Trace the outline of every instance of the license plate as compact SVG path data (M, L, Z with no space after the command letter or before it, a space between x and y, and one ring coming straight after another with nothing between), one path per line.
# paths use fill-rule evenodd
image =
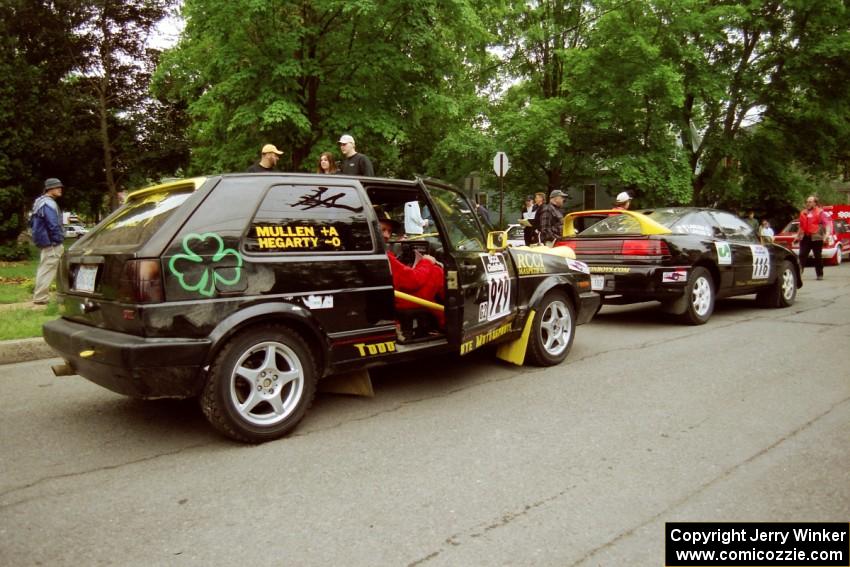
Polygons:
M604 289L605 283L605 275L591 275L591 289L594 291L599 291Z
M77 291L92 293L95 288L95 281L97 273L97 265L80 265L77 271L74 282L74 290Z

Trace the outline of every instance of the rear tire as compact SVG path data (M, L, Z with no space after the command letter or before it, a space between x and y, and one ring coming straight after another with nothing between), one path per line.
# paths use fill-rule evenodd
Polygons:
M218 354L210 367L209 375L201 400L202 410L213 427L230 438L244 442L257 443L280 438L296 426L312 403L316 391L317 373L314 357L306 342L288 328L274 325L265 325L249 329L231 339Z
M768 288L757 294L757 302L761 305L768 307L779 308L784 308L793 305L796 299L797 287L796 275L791 262L784 260L780 266L780 270L774 283Z
M678 317L684 323L692 325L701 325L707 322L713 313L715 304L714 281L708 270L699 266L692 269L684 290L686 301L685 312Z
M571 348L576 330L575 309L572 302L562 290L553 290L545 295L536 314L532 326L532 330L527 352L530 362L538 366L552 366L560 363L566 358Z

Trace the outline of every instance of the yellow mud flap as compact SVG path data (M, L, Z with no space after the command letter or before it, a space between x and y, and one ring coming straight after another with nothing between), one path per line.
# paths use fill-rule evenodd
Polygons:
M528 342L531 332L533 324L533 320L536 314L535 310L531 310L527 319L522 333L520 337L512 341L500 345L497 349L496 356L500 359L516 365L523 365L527 349Z
M318 389L320 392L361 396L368 397L374 397L374 393L369 372L366 368L346 373L333 375L318 382Z

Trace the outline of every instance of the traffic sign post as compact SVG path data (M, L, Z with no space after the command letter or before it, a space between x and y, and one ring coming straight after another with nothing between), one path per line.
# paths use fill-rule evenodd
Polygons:
M500 151L495 155L493 164L495 173L499 177L500 197L499 220L499 229L504 229L503 214L503 199L504 193L503 180L505 175L510 167L507 155L503 152Z

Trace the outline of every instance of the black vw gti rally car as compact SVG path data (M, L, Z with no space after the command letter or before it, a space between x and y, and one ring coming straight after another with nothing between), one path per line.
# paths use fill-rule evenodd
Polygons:
M513 363L558 364L568 355L577 325L589 321L599 306L600 296L592 291L589 272L569 248L507 247L506 232L486 232L467 197L453 187L430 180L400 180L305 174L229 174L173 182L133 192L125 204L75 243L63 258L57 283L61 318L44 325L44 338L66 361L53 369L60 374L77 374L118 393L143 399L199 397L205 417L222 433L239 441L260 442L283 436L300 421L312 402L319 379L348 380L354 390L371 391L368 367L443 353L465 354L485 345L500 343L497 355ZM438 300L428 300L394 291L389 252L410 265L428 254L441 265ZM382 237L379 214L400 223L412 208L428 221L421 233Z

